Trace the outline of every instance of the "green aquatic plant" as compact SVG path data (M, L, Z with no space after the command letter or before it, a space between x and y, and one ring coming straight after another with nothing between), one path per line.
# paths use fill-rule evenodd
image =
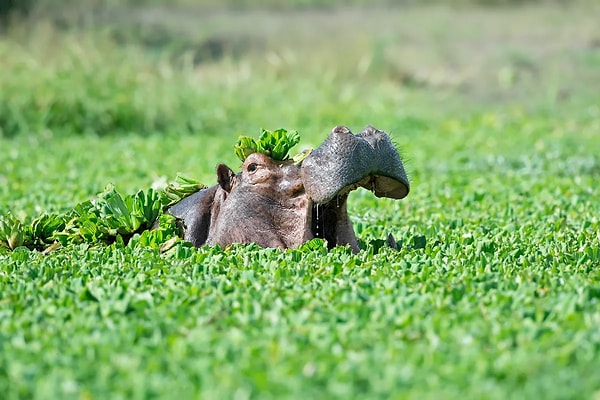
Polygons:
M288 131L284 129L280 129L271 131L262 128L261 134L258 140L252 138L247 136L240 136L234 148L236 156L243 162L251 154L256 152L264 154L276 160L281 161L287 159L289 151L294 146L299 143L300 139L298 132L294 130Z

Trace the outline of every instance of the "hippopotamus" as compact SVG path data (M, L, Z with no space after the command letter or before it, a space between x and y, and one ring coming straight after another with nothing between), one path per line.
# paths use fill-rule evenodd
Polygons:
M262 247L293 248L314 238L322 238L326 240L328 248L349 245L354 252L359 252L359 246L347 210L347 199L350 191L362 187L372 191L375 196L402 199L409 194L410 185L400 157L388 134L369 125L358 134L354 134L345 126L336 126L326 140L299 163L292 160L277 161L261 153L251 153L243 163L241 172L235 173L225 163L216 166L217 184L194 193L168 208L167 212L181 220L184 228L184 238L197 247L207 244L225 246L236 243L255 243Z

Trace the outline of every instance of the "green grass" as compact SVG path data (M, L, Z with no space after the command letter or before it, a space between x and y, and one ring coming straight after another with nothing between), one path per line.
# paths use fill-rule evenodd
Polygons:
M284 36L269 40L268 26L260 23L254 33L266 40L267 48L253 47L247 52L193 65L165 49L158 52L139 42L117 44L100 27L91 32L59 32L43 25L28 35L17 30L0 39L0 55L9 74L0 74L0 211L29 222L42 212L64 212L113 183L121 193L132 193L172 179L180 172L213 185L215 164L225 162L237 170L240 164L232 148L239 134L255 136L263 129L297 129L302 137L299 149L318 145L334 125L345 124L355 131L370 123L391 133L404 155L412 186L406 200L378 199L364 190L351 194L348 207L363 251L354 256L347 247L328 251L318 242L288 251L242 246L193 249L181 242L165 255L149 247L72 245L46 255L23 248L0 253L0 398L123 398L596 398L600 390L600 303L600 98L594 90L599 64L591 9L570 9L579 19L559 18L566 10L551 7L496 10L409 9L410 21L423 29L400 26L350 33L354 44L327 35L310 49L311 33L288 32L297 46L288 45ZM357 16L346 10L321 29L343 26ZM463 81L436 79L427 70L454 71ZM390 232L402 244L399 251L379 247ZM362 11L368 27L377 26L381 11ZM529 25L535 24L551 44L542 49ZM290 14L287 21L305 22L305 14ZM332 54L339 49L345 62L332 62ZM526 73L528 62L539 68L535 74ZM501 26L512 20L512 37ZM471 33L466 27L475 20L477 29ZM412 33L414 42L398 39Z

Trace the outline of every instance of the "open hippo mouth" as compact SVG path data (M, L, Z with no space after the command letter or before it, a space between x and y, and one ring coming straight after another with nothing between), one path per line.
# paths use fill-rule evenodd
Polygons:
M354 232L347 214L346 204L349 192L359 187L372 191L378 197L401 199L407 196L410 190L409 182L399 155L387 133L368 125L363 131L355 135L346 127L337 125L322 145L313 151L302 163L301 174L305 191L310 203L310 210L307 214L307 239L318 237L325 239L330 249L336 246L349 244L356 252L358 247Z
M217 185L202 190L183 199L169 208L168 212L181 220L184 227L184 238L196 246L207 244L218 244L225 246L235 243L255 243L263 247L292 248L314 238L324 238L330 247L348 245L357 253L359 247L347 211L348 192L360 187L366 188L379 197L402 199L409 193L409 184L399 155L387 134L369 126L357 135L352 134L348 128L340 126L334 128L323 144L309 154L299 165L291 160L277 161L261 153L251 153L244 161L241 172L235 173L223 163L217 166Z
M332 204L332 202L322 205L311 202L310 207L309 219L310 223L310 231L313 238L323 238L330 243L330 248L336 244L337 223L339 210L339 201L342 196L336 197L335 201L338 205ZM345 202L345 198L341 199Z

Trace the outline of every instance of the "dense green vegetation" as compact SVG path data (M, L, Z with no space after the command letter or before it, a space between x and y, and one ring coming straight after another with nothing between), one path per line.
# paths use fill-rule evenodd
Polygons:
M164 252L144 237L98 245L71 242L47 254L21 246L12 251L0 246L0 392L5 399L35 398L593 398L598 395L600 356L600 112L597 7L583 2L578 7L534 7L488 11L480 9L414 8L407 10L340 10L322 17L318 12L218 14L218 24L186 8L185 16L162 8L160 23L140 11L130 11L141 29L125 36L124 25L93 24L86 30L62 30L46 20L32 27L14 26L0 39L0 212L30 225L40 213L64 214L100 193L110 182L124 195L163 187L180 172L207 184L215 183L214 168L219 161L240 169L233 147L239 135L254 136L261 128L299 130L300 149L318 146L334 125L345 124L356 132L369 123L390 133L404 155L412 186L406 200L379 199L364 190L350 194L349 209L362 250L355 256L345 247L330 251L318 240L287 251L245 246L192 248L181 240ZM200 58L200 44L221 43L222 51ZM382 246L389 232L400 242L399 251ZM151 30L161 31L162 44L149 41Z

